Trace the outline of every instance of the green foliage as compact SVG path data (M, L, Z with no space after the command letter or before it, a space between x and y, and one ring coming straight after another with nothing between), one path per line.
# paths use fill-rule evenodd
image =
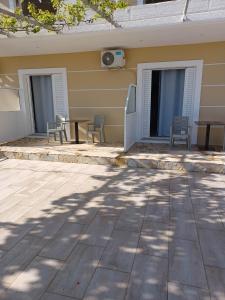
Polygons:
M127 6L126 0L78 0L73 3L68 3L63 0L51 0L51 3L53 10L43 10L38 7L30 0L27 7L29 14L24 16L22 8L17 8L13 14L4 10L0 10L0 32L9 33L15 33L19 31L23 31L27 33L37 33L44 29L48 31L52 31L58 33L62 31L65 27L69 28L77 26L81 23L91 23L100 18L104 18L115 26L119 26L113 19L113 13L117 10L126 8ZM90 17L90 7L93 10Z

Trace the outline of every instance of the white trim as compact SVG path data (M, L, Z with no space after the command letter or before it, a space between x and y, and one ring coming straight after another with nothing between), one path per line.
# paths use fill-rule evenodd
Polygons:
M142 124L143 122L141 113L142 109L142 93L143 85L142 78L143 70L148 69L152 70L177 69L182 69L190 67L196 67L196 83L194 99L195 99L194 103L193 114L193 120L196 121L199 119L200 103L201 92L202 82L203 64L203 60L194 60L192 61L176 61L164 62L146 63L138 64L137 71L137 104L138 120L137 124L138 128L138 139L140 140L142 137ZM196 123L192 124L193 128L192 133L192 143L197 143L197 128Z
M225 84L203 84L202 87L225 87Z
M76 107L70 106L69 109L124 109L124 107L77 107L79 106Z
M120 124L118 125L103 125L106 127L124 127L124 125Z
M21 90L19 88L11 87L0 87L0 89L13 90Z
M221 105L215 106L211 105L213 106L207 105L209 106L205 105L201 105L200 108L225 108L225 106L219 106Z
M0 76L18 76L18 74L16 73L0 73Z
M68 116L69 116L68 94L67 83L67 72L66 68L44 68L42 69L26 69L18 70L18 74L20 90L20 99L21 109L24 113L27 130L27 135L34 134L33 122L32 119L33 119L31 115L31 103L29 93L29 87L25 85L29 82L27 81L30 76L37 75L47 75L62 74L64 79L64 83L66 88L64 92L65 94L65 99L66 103L65 104ZM53 101L54 99L54 91L53 93Z
M136 67L129 67L131 68L127 68L113 69L93 69L87 70L89 69L85 70L69 70L66 72L71 73L87 73L91 72L89 73L96 72L106 72L117 71L121 71L136 70Z
M136 141L137 139L137 115L136 96L136 90L137 86L133 84L130 84L128 90L127 99L126 97L126 102L124 110L124 151L127 152ZM133 87L135 90L135 110L132 112L128 112L128 110L129 102L131 98L129 97L132 95L132 91Z
M216 66L225 65L225 62L220 62L222 63L211 63L205 64L203 65L207 67L208 66Z
M126 88L110 88L106 89L100 88L93 89L95 88L85 89L69 89L69 92L79 92L94 91L92 92L99 91L126 91L128 90L127 86Z

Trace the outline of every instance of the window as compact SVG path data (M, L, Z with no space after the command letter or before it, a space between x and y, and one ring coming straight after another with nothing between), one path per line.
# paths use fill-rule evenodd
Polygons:
M19 91L18 89L0 88L0 111L19 111L20 109Z

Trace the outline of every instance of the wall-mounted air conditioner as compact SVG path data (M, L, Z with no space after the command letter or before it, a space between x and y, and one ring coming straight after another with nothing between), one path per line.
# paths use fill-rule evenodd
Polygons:
M101 52L101 66L104 68L120 68L124 66L125 64L125 57L124 50L118 49L114 50L106 50Z

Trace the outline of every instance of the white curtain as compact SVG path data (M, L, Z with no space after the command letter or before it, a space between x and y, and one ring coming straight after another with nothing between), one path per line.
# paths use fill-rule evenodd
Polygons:
M53 96L52 89L52 80L51 76L47 75L42 75L44 76L32 76L31 79L32 92L33 100L33 109L34 113L35 129L36 133L46 133L47 129L47 122L53 122L54 120Z
M159 115L158 132L158 136L164 137L168 137L170 134L170 127L175 116L182 116L183 99L184 91L184 87L185 69L181 70L165 70L161 71L160 99Z

